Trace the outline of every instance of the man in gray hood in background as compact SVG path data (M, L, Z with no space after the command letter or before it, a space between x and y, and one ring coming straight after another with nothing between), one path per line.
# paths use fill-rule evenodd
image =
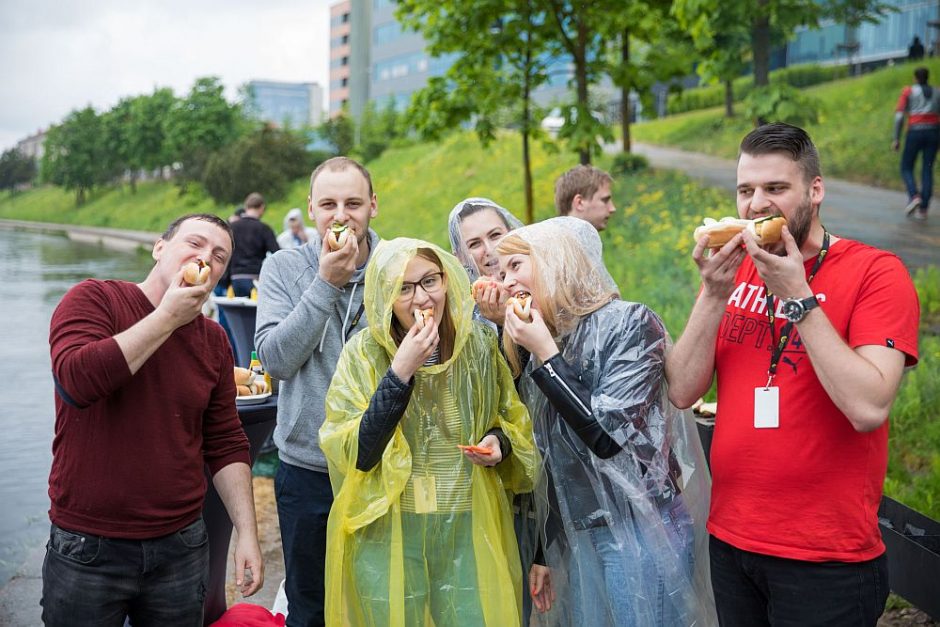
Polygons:
M324 579L327 521L333 498L326 461L318 442L318 431L324 419L324 399L345 341L359 330L367 327L362 304L365 267L380 238L369 227L369 221L377 215L377 201L368 171L361 164L344 157L335 157L318 166L312 173L308 212L318 234L300 247L280 251L266 261L260 275L255 343L262 363L273 378L280 380L277 425L274 434L280 461L274 483L286 572L285 588L288 600L288 627L323 625ZM329 244L333 225L338 223L354 231L336 251Z

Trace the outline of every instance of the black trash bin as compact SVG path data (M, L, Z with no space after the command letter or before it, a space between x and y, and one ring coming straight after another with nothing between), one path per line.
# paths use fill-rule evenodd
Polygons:
M887 552L890 588L894 592L936 620L940 620L940 523L886 496L882 498L878 514L883 539Z

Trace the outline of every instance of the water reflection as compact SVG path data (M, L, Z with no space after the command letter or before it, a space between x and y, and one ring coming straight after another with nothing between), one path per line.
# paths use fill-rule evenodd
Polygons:
M140 282L153 263L149 255L115 252L96 246L73 242L62 235L0 230L0 267L4 270L0 288L0 324L4 339L0 346L0 360L4 365L6 385L0 387L0 500L0 585L6 581L25 558L28 549L39 546L48 531L48 508L47 485L54 421L53 391L48 350L48 328L52 313L65 292L74 284L86 278L112 278Z

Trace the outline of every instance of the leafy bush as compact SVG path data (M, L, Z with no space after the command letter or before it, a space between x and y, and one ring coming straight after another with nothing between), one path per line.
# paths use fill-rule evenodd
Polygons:
M611 172L615 174L628 174L642 171L648 169L649 165L649 160L644 156L639 154L622 152L613 157L611 168Z
M770 85L788 85L801 88L848 77L848 68L844 66L824 66L808 64L778 69L770 73ZM667 111L672 114L720 106L724 104L725 89L723 83L698 87L669 95L667 103ZM746 98L754 88L752 76L744 76L733 80L734 101L740 101Z
M818 122L818 113L821 103L816 99L803 93L797 89L785 84L777 84L752 90L744 102L746 116L756 121L779 122L784 122L799 126Z
M292 181L310 172L312 165L310 155L304 147L305 140L286 131L264 128L221 149L210 157L206 166L203 182L207 191L219 203L237 203L254 191L260 191L267 197L280 198Z

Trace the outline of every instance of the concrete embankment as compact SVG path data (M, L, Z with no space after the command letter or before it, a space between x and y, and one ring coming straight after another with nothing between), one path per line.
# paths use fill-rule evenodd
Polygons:
M18 220L0 219L0 228L11 230L24 230L36 232L63 233L72 240L102 246L109 249L123 251L135 251L141 248L149 250L160 235L159 233L79 225L38 222Z

